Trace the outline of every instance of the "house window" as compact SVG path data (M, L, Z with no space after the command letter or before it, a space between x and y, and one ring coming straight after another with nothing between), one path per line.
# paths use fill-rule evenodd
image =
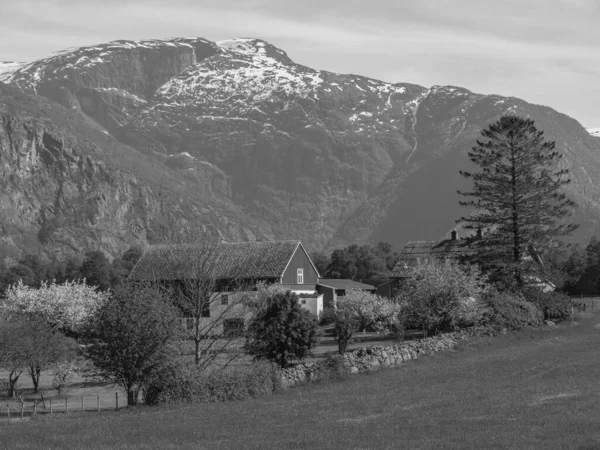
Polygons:
M210 317L210 302L207 301L202 304L201 316L204 317Z
M228 305L228 296L227 294L223 294L222 296L221 294L221 305Z
M302 268L298 268L297 271L297 284L302 284L304 283L303 270Z
M194 327L194 319L192 318L185 318L185 328L188 330L192 330Z

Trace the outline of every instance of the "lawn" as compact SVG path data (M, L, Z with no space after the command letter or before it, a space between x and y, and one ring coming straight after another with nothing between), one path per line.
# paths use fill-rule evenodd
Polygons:
M339 383L326 383L296 388L281 394L238 403L151 407L123 411L39 417L32 421L0 425L0 448L88 449L275 448L565 448L600 448L600 316L585 312L578 315L575 322L493 339L483 338L463 343L457 349L406 363L397 368L351 377Z

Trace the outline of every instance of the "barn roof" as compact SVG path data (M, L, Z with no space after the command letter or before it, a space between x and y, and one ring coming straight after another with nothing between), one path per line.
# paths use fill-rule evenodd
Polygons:
M392 276L397 277L401 277L405 275L407 270L417 265L419 260L426 260L434 258L447 259L459 259L473 254L474 250L472 245L476 238L467 238L465 239L449 239L437 241L414 241L408 242L400 253L398 260L392 271Z
M374 286L347 279L319 279L318 284L328 287L336 289L343 289L347 290L354 289L370 290L374 290L375 288Z
M134 280L155 280L194 279L199 274L208 274L215 279L249 279L280 278L300 243L297 239L288 241L266 241L227 243L219 243L213 247L198 245L154 245L146 247L140 259L132 271L129 277Z

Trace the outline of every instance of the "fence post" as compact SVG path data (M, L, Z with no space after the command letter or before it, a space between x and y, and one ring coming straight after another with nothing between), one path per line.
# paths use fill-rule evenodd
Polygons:
M24 415L24 402L22 402L21 409L21 418L23 421Z
M68 396L66 396L65 399L65 413L68 413Z
M33 411L32 417L35 417L36 410L37 406L37 404L34 400Z
M115 392L116 409L117 412L119 408L118 401L118 392Z
M84 398L85 397L81 396L81 408L82 412L85 412L84 407Z
M99 414L100 410L100 405L99 394L97 397L97 411Z
M7 405L7 423L10 423L10 408L8 402Z
M50 414L53 414L52 397L51 399L50 397L49 402L50 410Z

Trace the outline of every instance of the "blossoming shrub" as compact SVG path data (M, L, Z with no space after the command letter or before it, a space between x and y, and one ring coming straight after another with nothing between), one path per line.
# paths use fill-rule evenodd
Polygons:
M404 322L406 328L418 328L435 333L450 328L474 325L480 321L485 311L485 307L480 300L487 289L486 285L480 272L476 266L463 266L451 259L443 260L433 259L421 261L414 267L410 269L404 286L398 295L398 302L404 305Z

